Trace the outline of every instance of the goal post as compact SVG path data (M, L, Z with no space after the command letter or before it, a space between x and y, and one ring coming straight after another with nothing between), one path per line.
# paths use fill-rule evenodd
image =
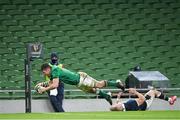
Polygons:
M31 113L31 62L35 59L42 59L43 57L43 45L40 43L28 43L26 47L26 55L27 55L25 60L24 61L25 77L25 112L27 113Z

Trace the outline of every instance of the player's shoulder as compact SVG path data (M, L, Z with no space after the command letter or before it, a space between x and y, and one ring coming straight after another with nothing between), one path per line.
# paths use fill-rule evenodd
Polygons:
M64 68L64 66L65 65L61 64L56 65L60 68Z

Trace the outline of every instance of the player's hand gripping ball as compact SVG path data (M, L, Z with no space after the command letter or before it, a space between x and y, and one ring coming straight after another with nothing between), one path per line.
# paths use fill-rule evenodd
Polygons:
M39 85L36 85L34 89L37 90L35 91L41 94L45 91L42 90L45 88Z

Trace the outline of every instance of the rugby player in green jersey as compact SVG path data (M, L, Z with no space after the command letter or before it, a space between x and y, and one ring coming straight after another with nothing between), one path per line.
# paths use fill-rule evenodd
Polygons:
M52 67L48 64L46 63L41 66L41 71L42 69L43 74L50 77L50 81L48 85L44 86L41 83L36 86L37 88L40 84L41 86L39 90L38 88L38 92L41 94L44 92L58 87L60 81L64 82L66 84L74 85L78 88L85 92L91 93L95 93L106 99L110 104L112 104L111 95L107 93L106 93L99 89L107 86L114 86L119 88L122 89L123 92L125 88L124 86L121 82L120 80L104 80L98 81L95 79L91 77L87 74L83 72L73 72L64 68L60 68L55 66Z

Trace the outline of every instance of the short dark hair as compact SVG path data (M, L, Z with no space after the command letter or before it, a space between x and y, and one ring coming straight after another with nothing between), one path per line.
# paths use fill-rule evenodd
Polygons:
M46 70L44 69L50 68L50 65L47 63L45 63L41 65L41 71Z

